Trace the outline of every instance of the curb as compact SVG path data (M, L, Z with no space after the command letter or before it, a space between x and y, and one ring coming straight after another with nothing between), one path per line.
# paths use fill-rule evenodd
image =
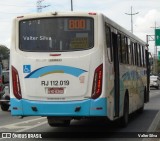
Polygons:
M155 117L150 126L147 132L156 132L157 129L160 128L160 112L159 110ZM141 141L151 141L154 139L152 138L145 138Z
M160 126L160 110L156 115L149 128L147 132L156 132L156 131Z

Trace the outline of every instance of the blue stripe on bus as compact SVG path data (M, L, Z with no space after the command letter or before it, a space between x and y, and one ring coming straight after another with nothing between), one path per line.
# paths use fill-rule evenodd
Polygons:
M73 101L67 102L69 101L61 102L55 102L37 101L31 101L23 99L20 100L12 98L11 101L11 115L16 116L56 116L107 116L107 99L105 98L101 98L94 100L90 99L79 101ZM75 111L76 107L81 107L80 111ZM32 107L36 107L38 111L34 111L33 112Z
M68 66L54 65L50 66L46 66L41 68L39 68L33 71L24 78L37 78L47 74L54 73L66 73L72 75L76 77L79 77L82 73L87 72L87 71L77 68Z

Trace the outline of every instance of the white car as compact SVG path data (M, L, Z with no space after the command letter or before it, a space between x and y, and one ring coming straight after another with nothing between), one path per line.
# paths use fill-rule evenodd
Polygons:
M150 78L150 87L154 87L158 89L160 88L160 77L155 75L151 75Z

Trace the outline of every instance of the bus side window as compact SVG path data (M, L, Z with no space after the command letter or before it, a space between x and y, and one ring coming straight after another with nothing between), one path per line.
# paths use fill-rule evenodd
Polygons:
M119 62L122 63L122 46L121 39L121 35L122 34L118 33L118 42L119 54Z
M141 46L141 50L142 56L141 54L142 58L142 66L145 67L144 63L145 65L144 60L144 46Z
M132 59L131 61L132 57L132 50L131 45L131 41L128 37L128 58L130 59L128 59L130 66L132 63Z
M138 66L138 54L137 47L137 43L134 43L134 47L135 55L135 65Z
M139 44L137 44L137 66L140 66L140 58L139 53L140 55L139 48Z
M137 47L138 51L138 66L140 66L141 68L142 64L141 51L141 46L142 45L138 44L138 49Z
M128 48L128 38L125 36L123 34L121 39L122 41L122 63L127 64L129 64L128 53L129 53Z
M135 64L135 45L133 41L132 43L132 60L134 66Z
M106 24L105 26L105 30L106 38L106 44L108 49L109 47L110 51L110 58L112 62L113 60L113 54L112 56L113 52L111 44L111 31L110 26L109 28Z
M146 52L145 47L143 48L144 52L144 59L145 57L144 62L144 67L146 67L147 59L146 61L147 56L146 58Z
M126 50L125 43L125 36L123 35L121 36L122 48L122 63L125 63L126 55L126 51L125 48Z
M139 49L139 51L140 55L139 53L140 59L140 66L142 67L143 60L142 59L142 49L141 51L142 46L140 44Z
M126 64L129 64L129 55L128 42L128 38L126 36L125 40L126 52Z

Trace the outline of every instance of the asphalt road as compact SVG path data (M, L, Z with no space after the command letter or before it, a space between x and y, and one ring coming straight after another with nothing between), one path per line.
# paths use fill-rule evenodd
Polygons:
M8 112L4 112L0 110L0 133L11 132L16 132L17 135L20 131L24 136L25 139L25 133L29 132L30 133L37 133L37 136L42 136L44 141L45 140L68 140L72 139L77 140L88 140L92 138L92 140L110 140L115 141L128 140L142 140L145 138L135 138L139 136L138 135L142 134L142 132L154 132L153 130L153 126L155 126L153 122L157 114L160 110L160 90L152 89L151 88L150 99L149 103L145 104L144 112L140 114L136 113L135 113L130 116L129 125L125 128L120 128L117 124L117 122L110 123L106 121L82 120L78 121L76 120L71 122L71 126L69 127L51 127L49 126L45 117L26 117L22 119L19 117L13 117L11 116L9 110ZM5 141L10 139L2 139L1 137L0 141ZM23 140L21 139L11 139L14 140ZM48 139L44 139L45 136ZM42 133L44 134L40 135L38 135ZM32 139L27 139L28 141ZM122 135L122 137L119 136Z

